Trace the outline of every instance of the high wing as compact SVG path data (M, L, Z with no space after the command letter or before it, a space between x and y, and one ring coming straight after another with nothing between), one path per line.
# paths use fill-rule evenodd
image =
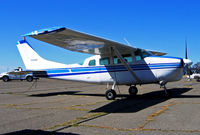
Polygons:
M101 55L109 55L111 52L111 47L113 47L117 48L120 52L121 53L133 52L140 48L137 48L129 46L119 43L109 40L101 38L91 35L72 30L69 29L64 27L52 27L54 28L44 29L36 31L23 35L24 36L29 36L42 41L55 45L59 47L73 51L86 53L90 54ZM155 55L161 56L166 54L166 53L155 51L148 51Z

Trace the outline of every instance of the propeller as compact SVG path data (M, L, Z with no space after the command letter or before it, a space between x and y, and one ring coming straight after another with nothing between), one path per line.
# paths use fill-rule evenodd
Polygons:
M191 64L192 66L192 62L189 58L188 60L187 47L187 39L185 39L185 59L183 59L185 70L185 74L189 76L189 80L190 78L190 72L191 74L190 70L191 72L190 68Z
M185 39L185 59L188 59L187 52L187 39Z

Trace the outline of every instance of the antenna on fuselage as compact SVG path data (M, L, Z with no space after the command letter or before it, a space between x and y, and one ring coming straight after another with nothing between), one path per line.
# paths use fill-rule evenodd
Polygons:
M125 38L123 38L126 43L130 46L132 46L129 41Z

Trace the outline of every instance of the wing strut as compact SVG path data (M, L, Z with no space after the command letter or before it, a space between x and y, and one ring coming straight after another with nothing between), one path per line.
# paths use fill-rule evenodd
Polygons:
M137 83L141 84L141 81L134 72L124 59L120 53L117 49L117 48L113 46L112 49L114 51L118 58L119 58L126 68L132 75L135 79L136 79Z

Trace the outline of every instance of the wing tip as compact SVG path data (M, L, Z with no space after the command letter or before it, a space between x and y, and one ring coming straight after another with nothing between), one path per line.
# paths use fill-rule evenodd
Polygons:
M45 29L36 30L32 32L22 35L20 35L24 37L29 36L33 36L43 34L49 33L57 31L60 31L65 29L65 27L55 26L57 27L53 27Z

